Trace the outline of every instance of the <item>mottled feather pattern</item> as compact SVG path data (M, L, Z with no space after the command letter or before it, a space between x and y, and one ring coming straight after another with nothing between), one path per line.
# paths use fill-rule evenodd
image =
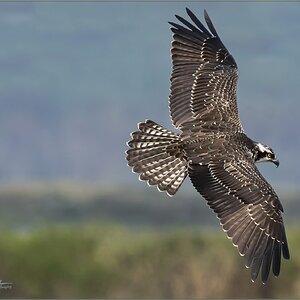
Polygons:
M270 225L266 227L267 214L262 208L260 203L256 204L245 204L242 197L237 196L235 192L231 191L231 187L224 184L214 175L210 167L206 166L192 165L189 169L189 175L194 186L205 198L208 202L208 205L216 212L219 219L224 230L235 246L237 246L241 255L245 256L246 266L251 268L251 277L253 281L256 279L260 269L262 270L262 281L266 282L270 269L270 263L264 262L273 259L273 264L275 271L279 270L278 261L278 252L284 249L285 253L285 258L289 258L289 254L287 246L286 238L282 220L280 216L276 221L277 226ZM251 216L251 212L257 212L256 219ZM274 273L278 277L277 271ZM273 254L277 251L276 255Z
M138 124L139 130L132 133L132 140L128 142L129 150L126 151L127 155L128 165L132 167L133 171L140 174L139 178L148 182L149 185L155 185L161 191L165 191L170 195L174 195L181 185L187 174L187 161L180 151L180 139L178 135L171 132L150 120L146 120L146 121Z
M195 72L194 76L195 78L191 93L191 103L193 115L200 119L203 114L216 110L216 113L222 114L222 119L228 122L234 122L239 126L241 126L239 120L236 99L236 88L238 77L237 70L230 67L211 63L204 65ZM203 99L203 101L199 101L199 99Z
M208 96L194 97L191 92L197 90L197 85L213 90L220 94L224 93L229 94L227 98L232 98L234 108L230 110L234 113L233 119L238 119L235 96L237 76L237 67L233 58L229 53L220 39L216 34L216 32L207 14L206 21L210 24L209 27L212 32L209 32L191 11L187 10L188 13L195 25L192 24L183 18L178 16L175 17L184 24L187 28L175 23L169 22L173 27L170 29L174 32L171 52L172 56L173 68L172 72L169 102L170 113L175 127L182 128L183 124L195 118L198 114L193 112L204 108L204 101ZM213 82L208 86L214 71L218 76L217 72L221 73L223 71L223 76L232 81L223 86L219 87ZM178 95L178 82L180 82L185 93ZM235 70L233 77L231 69Z

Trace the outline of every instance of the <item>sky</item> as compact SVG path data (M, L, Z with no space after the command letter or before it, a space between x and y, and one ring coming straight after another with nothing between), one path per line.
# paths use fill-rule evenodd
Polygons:
M83 181L97 183L101 185L128 184L132 186L138 184L137 176L132 174L125 160L126 143L130 138L129 132L136 130L136 123L149 118L172 130L168 108L169 79L171 71L170 50L172 36L167 21L175 21L174 14L186 17L185 6L189 8L203 21L203 9L207 10L222 40L237 62L239 69L238 103L241 119L247 134L255 140L269 145L276 151L281 166L277 169L271 164L260 165L260 170L275 187L286 186L298 186L300 175L297 156L300 150L299 131L299 101L298 92L300 4L293 2L284 3L274 2L123 2L70 2L58 3L18 2L14 3L0 3L0 102L2 109L0 113L0 183L12 183L38 181Z

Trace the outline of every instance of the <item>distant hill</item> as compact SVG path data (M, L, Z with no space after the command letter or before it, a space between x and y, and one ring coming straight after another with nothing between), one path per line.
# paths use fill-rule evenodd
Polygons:
M118 224L136 230L150 228L191 227L205 229L212 227L219 227L219 222L211 209L206 205L206 201L196 192L188 192L184 189L172 198L163 193L159 193L154 189L131 189L124 187L116 188L112 186L101 187L101 188L89 185L69 184L39 184L35 185L25 185L0 187L0 228L9 228L23 231L55 224L88 224L92 223L103 224ZM299 193L283 191L280 194L285 211L284 218L290 229L292 225L298 225L299 219L298 212L300 208Z

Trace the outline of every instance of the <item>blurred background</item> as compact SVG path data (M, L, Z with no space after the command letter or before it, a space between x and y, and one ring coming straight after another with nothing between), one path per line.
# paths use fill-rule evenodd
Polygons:
M298 158L300 148L299 129L299 53L300 3L267 3L207 2L193 3L91 2L55 3L19 2L15 3L0 3L0 257L0 281L13 283L12 289L0 289L0 298L295 298L300 297L300 243L299 218L300 172ZM292 260L283 262L281 277L270 279L267 285L251 282L249 271L244 266L243 260L222 231L215 216L187 179L176 196L171 198L138 181L138 176L132 173L125 160L126 143L130 138L130 132L136 130L136 123L149 118L172 130L167 103L171 68L170 51L172 36L167 21L175 21L174 14L185 16L186 5L203 21L203 8L207 10L220 36L238 63L240 74L238 93L239 110L244 128L250 137L271 146L281 161L278 170L272 164L258 165L261 171L277 192L285 209L285 218Z

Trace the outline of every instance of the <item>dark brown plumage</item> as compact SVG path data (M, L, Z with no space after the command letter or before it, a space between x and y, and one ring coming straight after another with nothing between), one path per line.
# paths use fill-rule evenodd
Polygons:
M145 180L151 185L156 185L160 191L165 191L170 195L174 195L187 175L196 189L207 201L218 217L223 228L227 235L245 258L245 265L251 269L251 279L255 281L260 271L262 281L266 283L271 269L276 277L280 272L281 256L289 260L289 251L282 216L283 208L276 194L255 166L255 162L270 161L280 165L271 147L253 141L245 135L238 114L236 95L238 75L237 64L220 39L205 10L204 14L208 29L203 25L191 11L186 9L193 24L179 16L175 16L183 25L171 22L173 35L172 50L172 69L169 105L173 125L180 130L181 134L176 134L149 120L139 124L139 131L132 133L132 139L128 144L127 159L134 172L140 173L140 179Z

